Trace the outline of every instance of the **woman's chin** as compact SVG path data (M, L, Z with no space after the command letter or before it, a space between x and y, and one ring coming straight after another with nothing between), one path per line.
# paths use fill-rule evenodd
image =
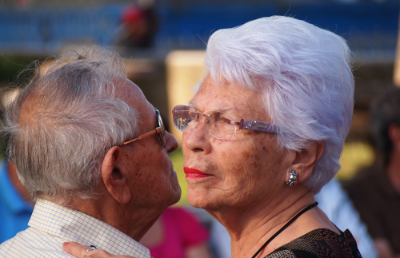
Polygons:
M207 192L208 191L204 191L196 189L191 189L190 186L187 192L187 198L190 205L197 208L202 208L204 209L209 205L210 199Z
M205 191L193 190L189 188L187 194L187 199L190 205L196 208L200 208L208 210L213 210L220 206L221 204L221 198L220 198L214 194L209 192L210 191Z

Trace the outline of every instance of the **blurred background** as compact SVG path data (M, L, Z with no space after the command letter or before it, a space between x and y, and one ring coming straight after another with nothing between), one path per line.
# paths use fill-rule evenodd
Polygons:
M204 52L209 36L218 29L234 27L256 18L274 15L284 15L301 19L340 35L346 39L353 53L354 73L356 81L355 106L353 121L341 161L342 169L337 176L341 179L351 178L361 167L370 165L374 160L374 145L370 132L368 109L371 98L394 83L396 46L398 36L400 1L344 0L271 0L267 1L253 0L107 0L0 0L0 87L5 88L10 85L21 84L29 77L29 69L21 76L17 75L34 60L44 61L58 55L61 51L81 45L98 45L117 51L124 59L130 79L141 87L149 101L159 108L168 127L172 107L177 104L186 104L192 95L192 88L204 73ZM179 204L186 204L186 184L182 168L183 158L179 149L171 155L182 187L183 196ZM3 90L2 102L3 108L9 96ZM182 137L179 133L170 128L178 140Z

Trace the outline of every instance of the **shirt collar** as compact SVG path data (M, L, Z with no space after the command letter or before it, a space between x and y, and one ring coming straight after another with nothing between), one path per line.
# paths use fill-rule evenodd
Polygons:
M14 186L9 176L7 168L7 162L2 161L0 167L0 197L3 201L9 210L14 214L19 214L28 212L31 213L33 209L32 205L24 200L17 190Z
M150 254L149 250L128 236L109 225L95 218L81 212L61 206L46 200L38 199L34 208L32 216L28 224L31 227L36 228L49 234L61 238L66 241L75 241L83 245L94 245L99 249L104 250L115 255L123 255L134 256L138 258L149 258Z

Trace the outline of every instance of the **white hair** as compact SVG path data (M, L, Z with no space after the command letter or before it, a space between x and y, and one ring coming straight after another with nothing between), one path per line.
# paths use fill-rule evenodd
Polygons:
M249 89L262 92L265 105L265 110L279 129L277 136L278 141L281 146L288 149L298 151L307 147L311 141L325 141L324 153L317 163L311 176L306 180L305 185L311 190L316 193L335 175L340 168L339 160L345 139L350 127L353 108L354 81L350 63L350 51L344 39L333 33L322 29L303 21L288 17L273 16L255 20L235 28L218 30L210 37L207 48L206 55L207 74L210 73L214 81L218 84L223 80L238 84Z
M136 111L122 100L115 98L115 88L114 84L126 79L126 72L121 58L115 53L96 47L80 49L80 54L76 51L68 51L58 60L51 64L47 71L41 74L38 67L33 78L7 110L5 117L5 124L3 129L7 145L7 152L9 159L15 162L18 174L23 184L29 191L34 199L40 196L44 198L58 197L62 203L70 201L73 196L81 198L95 198L97 193L95 189L100 177L100 170L105 154L111 146L122 145L125 140L133 138L137 129L137 118Z

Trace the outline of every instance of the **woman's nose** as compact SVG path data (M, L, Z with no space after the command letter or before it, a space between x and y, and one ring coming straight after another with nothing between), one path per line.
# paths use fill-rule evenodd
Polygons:
M207 120L209 120L209 117L205 117L204 122L203 119L198 119L195 126L192 131L188 132L184 132L183 135L182 141L183 143L183 147L188 149L189 150L198 152L199 151L209 151L210 149L209 138L209 127L208 129L209 124L208 124Z
M195 130L195 128L201 126L198 124L204 123L208 126L207 127L210 125L210 122L212 115L210 115L199 113L199 115L195 121L195 125L191 131ZM201 118L204 117L204 119ZM205 122L202 122L203 121Z

